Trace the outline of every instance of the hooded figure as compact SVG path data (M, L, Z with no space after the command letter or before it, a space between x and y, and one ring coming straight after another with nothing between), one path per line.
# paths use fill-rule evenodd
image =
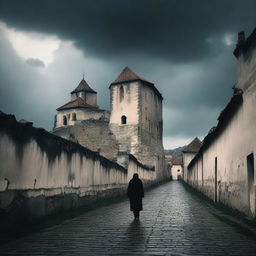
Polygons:
M133 211L135 219L139 219L139 211L143 210L142 205L142 199L144 196L144 191L142 182L139 178L138 174L134 174L132 179L130 181L128 186L127 195L129 197L130 201L130 210Z

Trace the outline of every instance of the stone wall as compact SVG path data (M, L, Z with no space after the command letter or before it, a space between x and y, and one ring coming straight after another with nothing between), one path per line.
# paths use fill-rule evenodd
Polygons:
M54 129L53 134L57 135L61 137L72 141L77 142L83 146L97 152L101 155L111 160L116 160L117 154L119 149L119 145L114 136L109 128L109 124L108 121L98 120L87 120L78 122L74 126L70 126L62 127L58 129Z
M87 204L100 198L126 193L127 183L133 173L138 172L144 181L145 186L154 182L154 170L140 164L134 157L130 156L127 169L74 142L68 141L45 131L45 130L32 127L30 124L22 124L17 122L14 116L2 114L0 116L0 161L1 165L0 172L0 213L2 222L5 222L6 226L35 219L61 211L78 207Z

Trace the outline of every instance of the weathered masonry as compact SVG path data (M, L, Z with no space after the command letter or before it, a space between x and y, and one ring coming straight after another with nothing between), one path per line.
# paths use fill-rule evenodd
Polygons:
M188 173L187 182L192 186L200 191L216 202L222 203L238 210L250 216L256 216L256 200L255 169L256 139L256 28L246 40L243 32L239 33L238 43L236 48L234 54L238 60L238 77L237 82L233 88L234 93L230 101L221 113L218 119L218 126L212 129L204 139L202 147L188 166Z
M32 123L17 122L14 116L0 113L0 160L1 164L0 175L0 208L1 224L4 223L6 228L21 222L23 223L29 220L38 218L61 211L78 207L89 203L99 198L121 194L126 192L127 183L134 173L138 173L143 182L146 186L155 182L155 169L146 166L142 164L132 155L126 155L127 166L125 168L76 143L67 140L52 134L42 129L32 127Z

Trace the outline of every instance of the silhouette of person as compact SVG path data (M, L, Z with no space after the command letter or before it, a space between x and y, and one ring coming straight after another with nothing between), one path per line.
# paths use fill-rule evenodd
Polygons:
M142 203L142 199L144 196L144 191L142 182L139 178L139 176L138 174L134 174L132 179L129 182L128 188L127 191L127 196L129 197L130 201L130 210L133 211L135 220L138 220L139 218L139 213L142 209L143 211Z

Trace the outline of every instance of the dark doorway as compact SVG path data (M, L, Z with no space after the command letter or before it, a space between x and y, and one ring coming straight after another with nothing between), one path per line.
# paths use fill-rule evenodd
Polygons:
M247 156L247 165L248 183L248 189L249 205L250 211L251 213L255 213L255 199L254 182L254 156L252 152L251 154Z
M215 185L214 200L216 204L217 202L217 157L215 157Z

